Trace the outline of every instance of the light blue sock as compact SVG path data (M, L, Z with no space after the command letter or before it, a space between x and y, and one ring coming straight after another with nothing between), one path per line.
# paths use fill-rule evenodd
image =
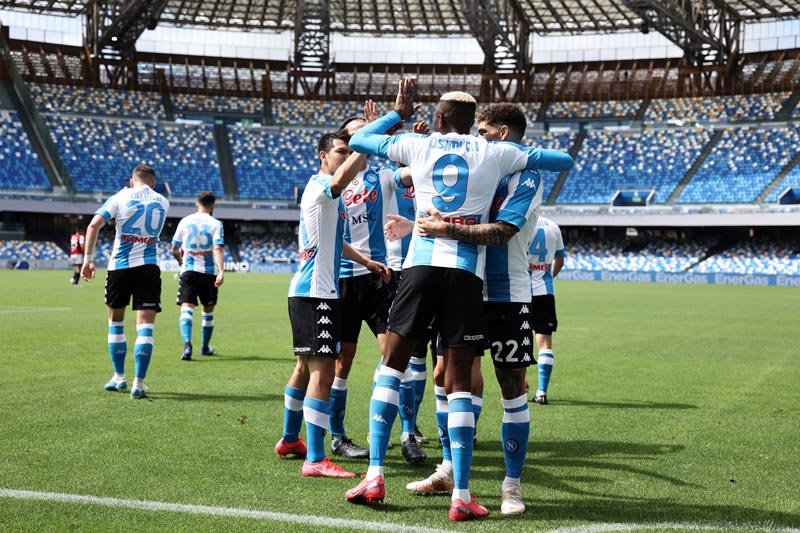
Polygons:
M134 347L135 375L136 378L145 379L152 355L153 345L153 324L137 324L137 336Z
M449 410L447 394L444 387L434 386L434 390L436 399L436 413L435 413L441 446L442 446L443 460L448 461L452 461L452 457L450 445L450 441L448 427L448 414Z
M370 419L369 423L370 435L370 467L382 467L384 462L393 424L397 416L399 405L399 390L402 373L387 366L381 366L376 386L373 391L370 403Z
M193 308L181 308L179 323L182 337L184 343L191 342L192 338L193 318Z
M202 348L208 348L213 333L214 327L214 316L213 312L209 313L202 312Z
M328 402L306 396L303 402L303 414L306 422L307 448L307 453L306 460L313 463L321 461L326 458L326 454L324 450L324 443L326 432L329 422L329 404Z
M409 367L407 368L400 382L400 404L399 415L401 419L401 441L403 442L408 439L408 436L414 433L414 427L416 419L416 414L414 406L414 386L412 373Z
M551 349L543 349L539 351L538 358L538 379L539 383L538 387L538 391L547 392L554 362L554 355Z
M124 321L117 322L109 321L108 326L108 348L115 374L124 375L124 371L127 348L127 343L124 331Z
M450 447L452 456L455 490L468 491L470 472L473 450L474 426L474 413L472 403L472 395L468 392L455 392L447 396L449 411L447 426L450 438Z
M345 416L348 390L347 387L347 379L338 378L334 378L330 393L330 431L332 435L340 435L345 436L344 420Z
M427 382L426 364L427 360L425 357L419 358L413 356L410 360L409 367L411 368L414 384L415 422L416 420L416 415L419 411L419 407L424 397L425 389Z
M506 478L520 479L527 452L530 429L530 413L526 394L519 397L511 400L501 400L504 410L501 431L506 469Z
M483 398L482 394L472 394L472 404L474 416L474 425L476 428L482 411L483 402Z
M289 443L296 442L299 438L299 434L302 426L303 418L304 399L306 391L303 389L293 388L288 385L285 387L284 398L285 409L284 414L284 426L283 435L284 441Z

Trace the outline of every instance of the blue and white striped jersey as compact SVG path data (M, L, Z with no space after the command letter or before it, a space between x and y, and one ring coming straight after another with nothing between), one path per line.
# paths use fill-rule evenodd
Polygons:
M183 259L181 267L181 273L191 271L214 275L218 274L215 267L213 255L214 246L224 246L224 235L223 226L220 221L209 214L198 212L181 219L177 227L172 240L172 245L181 248Z
M95 213L101 215L107 223L112 219L116 219L116 233L111 256L108 266L109 271L120 270L150 264L157 265L157 247L159 236L163 228L169 208L169 201L146 185L142 185L134 188L126 188L109 198Z
M494 302L529 302L531 298L531 282L529 272L528 251L535 227L542 199L542 181L539 172L526 170L503 178L496 192L490 215L490 222L501 220L515 225L519 230L505 246L486 246L486 271L484 287L484 300Z
M546 217L538 217L532 241L529 250L529 260L532 292L532 296L554 295L552 264L556 257L564 257L566 253L561 231L556 223Z
M386 264L387 260L386 242L383 229L393 196L398 187L395 177L396 171L388 168L379 170L368 167L357 175L341 194L346 213L345 240L355 249L371 260ZM368 274L369 270L365 266L350 260L342 258L340 268L340 277L347 278Z
M309 181L302 196L300 206L301 211L298 237L299 241L300 265L290 284L289 297L306 297L328 299L338 299L338 289L339 269L343 246L345 211L340 196L334 196L330 188L333 175L315 174Z
M390 208L389 213L402 216L409 220L414 221L416 217L416 209L414 187L412 186L406 188L400 186L395 192ZM394 271L400 271L404 260L408 251L411 239L411 234L401 239L391 242L387 242L387 266Z
M529 155L518 147L509 143L492 143L470 135L435 133L429 136L406 134L393 137L394 141L389 144L387 154L391 159L406 163L411 169L417 204L417 218L428 216L426 209L431 206L439 210L446 221L456 224L479 224L487 221L495 190L503 176L525 168ZM460 242L447 237L430 238L418 236L414 231L403 268L424 265L463 269L483 278L485 247Z

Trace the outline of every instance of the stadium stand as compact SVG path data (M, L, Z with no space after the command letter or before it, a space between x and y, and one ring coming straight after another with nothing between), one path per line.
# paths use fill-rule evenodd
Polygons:
M663 99L652 100L646 111L644 120L645 124L651 124L665 122L671 119L680 120L690 123L704 122L752 121L773 119L790 95L789 93L767 93L763 94L702 97Z
M58 113L81 114L152 118L164 116L164 112L160 96L156 93L108 88L95 88L64 85L32 83L28 86L38 108L44 113Z
M660 239L651 240L644 247L634 246L626 240L597 240L585 238L580 238L568 243L568 252L565 262L565 269L616 271L663 272L680 272L688 269L699 262L714 243L714 239L698 239L687 241L679 241Z
M294 198L294 187L304 187L310 176L317 171L319 164L314 150L323 130L299 129L276 130L236 126L228 126L228 130L241 199L290 199Z
M347 102L312 100L289 100L275 99L273 103L273 114L276 125L318 125L325 126L326 130L336 129L345 118L356 115L363 115L363 102Z
M176 112L207 112L245 114L254 115L263 113L263 102L261 98L248 98L231 96L227 97L207 95L187 94L176 93L172 95L172 103L173 107Z
M551 119L577 119L600 118L612 118L633 119L642 103L642 100L608 100L610 101L594 102L575 101L567 102L552 102L547 109L547 117Z
M208 190L219 196L224 195L211 126L203 125L177 125L131 120L103 119L51 115L46 117L54 140L71 176L80 192L115 192L126 185L131 171L138 164L145 163L154 167L159 181L168 183L174 196L194 196L198 190Z
M738 243L721 253L714 256L699 264L695 271L705 273L767 274L800 275L800 241L794 240L785 241L766 237L757 237L751 240Z
M6 260L10 259L61 260L66 260L70 257L52 241L9 240L0 241L0 259Z
M615 191L622 188L657 189L653 203L663 203L675 188L710 138L710 133L703 130L647 130L643 132L590 131L576 159L575 166L569 175L558 198L559 203L592 203L609 204Z
M299 260L297 249L297 239L295 236L283 235L272 235L270 236L243 236L239 248L239 254L242 261L247 261L253 263L272 261L291 261L295 262Z
M678 203L742 203L753 202L764 189L800 149L800 126L768 130L751 127L743 128L728 128L681 194Z
M15 112L0 112L0 188L13 190L36 191L52 191L52 186L44 171L36 153L34 152L23 126Z
M792 169L771 192L766 199L767 202L777 202L780 196L788 187L795 186L800 186L800 165Z

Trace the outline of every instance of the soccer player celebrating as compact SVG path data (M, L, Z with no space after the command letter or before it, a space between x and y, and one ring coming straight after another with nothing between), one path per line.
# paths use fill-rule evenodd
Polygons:
M532 289L532 326L536 334L536 343L538 351L538 386L534 399L535 403L544 405L548 403L547 392L554 361L552 346L552 334L556 331L558 323L556 312L553 280L558 274L563 266L566 253L560 228L551 220L541 216L536 225L536 231L530 246L529 254Z
M413 234L400 285L390 313L384 358L370 406L370 465L364 480L345 494L350 502L382 501L385 496L383 465L390 429L397 415L399 382L418 341L436 315L446 358L445 381L449 407L448 424L454 471L454 486L449 516L451 520L466 520L487 515L489 511L471 498L468 485L472 458L474 427L471 388L471 368L477 345L484 340L482 313L483 245L499 243L499 233L493 229L476 238L476 244L461 243L450 237L431 238ZM418 208L417 220L429 216L432 208L446 214L447 219L470 233L469 227L487 220L495 191L503 177L519 170L541 168L559 170L571 168L571 156L554 150L526 149L507 143L491 143L469 135L476 109L475 99L463 92L448 93L442 96L434 114L434 135L404 134L392 137L378 134L401 120L409 119L414 112L414 87L411 79L402 79L393 112L361 129L353 137L350 144L356 151L379 155L410 166L414 186Z
M168 200L153 190L156 180L155 170L146 165L140 165L134 169L130 185L107 200L94 216L87 228L84 259L81 272L86 281L91 282L97 273L94 262L96 241L100 229L112 219L116 219L116 234L109 264L105 290L105 299L108 315L108 347L115 373L104 388L109 391L126 391L127 385L124 368L127 350L127 344L124 332L124 321L125 309L133 297L132 309L136 311L137 336L134 347L135 377L130 394L132 399L146 398L144 382L153 351L153 331L156 314L161 311L160 295L161 291L160 269L157 262L157 245L159 236L163 228L169 206Z
M176 303L181 306L179 325L184 344L182 360L190 361L193 354L192 342L193 314L199 297L202 307L202 343L201 354L206 356L213 355L214 349L209 344L214 328L214 310L217 303L218 289L224 282L224 234L222 222L212 216L216 200L215 195L207 190L199 194L196 204L197 212L184 218L179 222L172 240L172 254L181 266L179 289Z
M289 314L297 363L285 389L285 411L283 435L274 448L279 456L294 455L306 458L301 470L302 475L312 477L354 477L354 473L346 471L328 459L324 451L324 434L328 427L330 414L329 399L335 372L335 362L339 351L340 305L338 289L339 267L342 256L353 260L388 281L390 273L385 265L368 259L344 242L344 204L339 196L366 162L366 155L353 155L347 143L350 138L343 132L324 134L317 145L321 171L310 179L302 196L299 234L300 266L289 287ZM299 437L302 421L305 417L308 448Z
M484 311L486 318L487 338L501 391L504 413L501 431L506 469L506 476L501 488L502 496L501 513L506 514L519 514L525 511L520 484L521 474L525 459L530 428L530 415L525 387L526 368L533 363L530 306L531 294L528 270L528 248L535 228L542 197L541 177L537 171L526 170L503 178L495 195L489 220L503 236L497 244L486 248L486 270L484 290ZM486 108L478 117L478 136L490 141L508 141L520 144L526 128L525 114L514 104L496 104ZM463 229L445 221L437 214L418 221L419 235L433 237L450 235L461 242L475 242L474 238L458 231ZM429 479L409 484L408 489L418 493L433 488L447 470L447 465L442 465Z

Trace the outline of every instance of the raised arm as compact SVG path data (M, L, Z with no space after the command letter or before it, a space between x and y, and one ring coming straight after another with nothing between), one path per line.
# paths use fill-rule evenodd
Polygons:
M540 170L559 172L571 169L574 164L574 160L569 154L553 149L543 149L536 147L522 148L527 152L528 156L526 169L531 170L539 169Z
M350 142L350 147L357 152L386 157L386 151L392 136L385 133L403 121L409 119L419 107L414 105L415 88L410 78L403 78L400 82L394 110L386 115L369 123L355 133Z

